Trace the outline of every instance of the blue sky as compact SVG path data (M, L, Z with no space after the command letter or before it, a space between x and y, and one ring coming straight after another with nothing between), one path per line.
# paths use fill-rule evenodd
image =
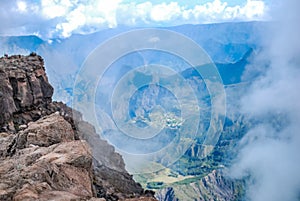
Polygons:
M44 38L48 38L59 37L64 38L76 33L84 34L110 28L114 28L120 25L132 27L153 27L172 26L184 24L194 24L213 23L237 21L267 20L269 7L267 0L180 0L134 0L53 0L0 0L0 18L1 22L0 35L23 35L34 34Z
M196 6L194 5L199 5L204 4L210 2L212 2L212 0L182 0L180 1L175 1L180 5L184 6L188 6L190 8ZM242 5L246 3L248 1L246 0L228 0L225 2L227 2L229 6ZM174 2L174 0L163 0L165 1L157 0L151 0L151 2L155 4L159 4L163 2L167 3ZM142 3L146 1L144 0L135 0L134 2L138 3ZM126 0L122 2L128 3L132 2L132 0Z

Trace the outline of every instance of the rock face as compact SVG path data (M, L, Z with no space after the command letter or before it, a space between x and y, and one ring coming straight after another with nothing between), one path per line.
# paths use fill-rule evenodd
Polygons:
M53 88L48 82L45 72L43 60L40 56L36 56L35 54L31 54L31 55L27 57L18 55L19 56L5 57L0 60L0 94L1 116L0 125L3 131L8 130L7 126L12 126L11 118L15 112L21 112L32 109L34 107L51 102L51 98L53 93ZM33 119L38 118L32 114ZM11 127L10 130L14 130Z
M7 56L0 58L0 200L41 200L124 200L155 200L152 192L143 190L141 186L133 180L131 175L126 172L124 162L121 156L115 152L113 147L99 137L93 126L82 120L80 114L62 103L52 101L53 88L48 82L44 67L43 58L33 53L28 56Z

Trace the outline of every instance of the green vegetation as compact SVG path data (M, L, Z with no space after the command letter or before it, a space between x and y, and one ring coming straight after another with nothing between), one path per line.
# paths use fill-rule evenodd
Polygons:
M200 179L207 175L208 174L205 174L201 175L190 178L185 179L174 183L174 185L187 185L191 183L199 181Z
M201 188L203 198L208 200L213 199L212 195L207 190L200 181L204 177L206 176L214 170L228 167L231 163L233 158L235 158L237 153L237 146L239 141L247 131L251 124L243 119L241 118L236 118L240 120L233 121L229 119L226 119L225 125L218 142L209 155L205 157L201 157L207 147L205 147L200 143L204 140L199 138L203 137L196 138L196 143L191 142L192 139L188 137L183 139L187 144L192 143L192 145L184 154L181 158L168 168L165 167L158 172L140 175L134 178L138 181L142 183L143 187L154 190L158 190L169 186L173 187L176 197L182 200L187 200L185 196L189 196L188 200L193 200L199 197L199 192L193 188ZM234 196L234 200L239 201L245 194L245 180L236 180L232 183L228 183L230 189L232 189ZM181 149L178 146L177 150ZM164 157L171 157L167 155ZM185 131L186 133L190 131Z
M166 186L164 184L163 182L148 182L146 186L148 189L160 189Z
M193 190L191 184L198 185L200 180L214 170L228 167L236 156L238 143L251 125L251 122L241 117L232 117L232 119L225 117L225 123L219 139L215 146L210 145L204 146L202 145L206 138L205 132L209 126L216 128L223 125L216 124L210 125L211 111L210 100L207 93L203 93L197 97L201 109L200 116L196 115L192 112L188 113L183 119L179 113L175 112L175 107L169 107L171 111L165 111L157 109L150 111L147 117L144 121L149 125L156 127L161 127L168 128L168 135L179 136L176 131L180 130L180 140L174 150L167 152L162 158L158 158L156 162L163 166L168 159L172 159L177 154L181 157L174 163L170 166L160 168L160 171L152 173L135 176L135 179L142 184L145 188L157 190L167 187L173 186L176 196L182 193L182 196L187 195L191 196L190 198L197 198L197 192ZM186 75L197 91L203 91L205 87L205 83L201 83L200 79L191 72L186 72ZM237 198L241 197L244 192L244 187L243 183L237 181L236 186L231 186ZM188 108L190 112L195 110L195 108L191 108L195 103L186 99L183 108ZM198 134L193 133L198 124ZM190 97L188 93L185 97ZM197 122L200 117L201 122ZM176 190L180 192L177 195ZM188 92L182 91L183 94ZM204 192L205 188L201 187Z

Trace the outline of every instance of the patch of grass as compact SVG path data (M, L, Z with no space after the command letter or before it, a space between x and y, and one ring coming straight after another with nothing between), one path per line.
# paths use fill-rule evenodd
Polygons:
M148 182L146 186L146 188L151 189L160 189L165 187L165 186L164 182Z

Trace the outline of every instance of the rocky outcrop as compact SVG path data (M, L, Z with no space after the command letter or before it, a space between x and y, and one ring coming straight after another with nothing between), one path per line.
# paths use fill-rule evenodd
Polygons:
M178 201L178 198L176 198L174 190L172 187L169 187L162 189L158 191L157 195L156 195L159 200L168 201Z
M140 185L134 181L131 175L126 172L122 156L115 152L113 147L99 137L92 125L83 121L80 114L60 102L52 102L53 88L48 82L44 67L43 58L33 53L28 56L7 56L0 58L0 200L97 200L155 200L151 191L144 191Z
M0 177L1 181L0 186L0 200L52 200L54 195L64 199L68 200L69 197L76 200L81 198L86 199L93 197L92 182L92 155L89 146L85 141L79 140L74 141L71 138L60 138L60 143L52 143L55 141L45 141L41 147L37 140L33 140L29 135L38 137L40 130L34 130L38 126L45 128L51 122L67 131L71 126L56 113L30 124L28 128L22 132L15 135L16 136L7 135L1 138L1 154ZM59 136L54 136L53 140L57 140ZM30 133L36 131L36 133ZM55 120L57 117L58 121ZM70 132L70 137L72 133Z
M0 126L2 130L13 130L13 127L8 126L13 126L12 117L14 113L19 113L27 110L31 110L35 107L44 104L50 103L53 92L53 88L48 82L44 67L43 59L33 53L27 57L18 55L10 57L5 57L1 58L0 63L0 103L1 107L0 122ZM33 113L31 119L35 120L39 117ZM42 111L37 111L38 113Z

